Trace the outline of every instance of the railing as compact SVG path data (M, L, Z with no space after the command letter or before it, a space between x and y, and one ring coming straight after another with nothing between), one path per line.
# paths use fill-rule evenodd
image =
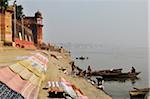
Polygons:
M22 24L21 23L17 21L16 24L16 29L17 27L16 31L17 30L16 32L18 33L16 33L14 41L15 41L15 46L21 48L30 48L35 49L33 37L32 30L31 31L28 27L24 26L23 27L24 34L20 33L22 32Z
M23 27L25 31L26 32L28 33L26 34L34 35L32 33L32 29L31 31L28 27L24 26ZM18 22L16 22L16 26L17 24L22 30L22 24Z

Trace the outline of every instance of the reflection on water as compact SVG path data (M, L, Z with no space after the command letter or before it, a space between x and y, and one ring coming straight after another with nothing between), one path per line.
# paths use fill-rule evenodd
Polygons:
M127 82L131 82L132 86L133 85L139 80L141 79L137 77L135 78L130 78L132 79L128 78L118 78L120 79L116 78L104 78L104 81L111 82L117 81L118 82L123 83Z

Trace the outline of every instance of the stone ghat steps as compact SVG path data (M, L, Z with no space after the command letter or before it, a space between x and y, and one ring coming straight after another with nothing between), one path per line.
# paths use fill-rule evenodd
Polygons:
M28 58L24 60L18 62L9 66L6 66L2 68L0 68L0 81L5 87L6 88L10 90L8 91L7 91L2 88L0 88L0 97L7 97L7 99L13 99L12 97L8 97L6 96L11 96L12 93L15 93L21 97L25 98L26 99L37 99L39 91L41 84L45 77L45 73L47 69L48 58L43 55L39 53L34 54L36 55L31 56ZM33 58L34 56L34 60ZM5 93L7 94L4 94Z

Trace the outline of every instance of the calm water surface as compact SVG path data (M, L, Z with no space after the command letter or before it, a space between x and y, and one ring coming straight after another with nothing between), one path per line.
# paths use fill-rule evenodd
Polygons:
M148 49L146 48L138 47L136 48L97 48L99 49L95 48L70 48L71 52L72 52L72 56L75 60L76 57L82 56L89 57L89 59L87 60L82 61L77 59L75 64L79 66L84 69L87 69L87 65L91 65L94 70L117 68L123 68L123 72L127 72L130 71L130 70L133 65L136 69L136 70L141 72L138 77L141 79L137 80L133 83L130 80L125 82L109 81L105 81L104 85L105 87L105 89L104 90L114 98L112 99L130 99L128 90L129 91L134 87L143 88L148 87Z

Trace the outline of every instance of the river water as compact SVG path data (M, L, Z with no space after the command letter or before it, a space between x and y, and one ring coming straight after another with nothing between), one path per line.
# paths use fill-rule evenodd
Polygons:
M130 71L132 66L136 67L136 71L140 71L142 73L137 76L141 79L139 79L134 82L130 80L124 82L112 81L105 81L104 84L104 90L115 99L130 99L129 92L133 87L142 88L148 87L148 80L149 82L148 73L148 48L144 47L132 47L128 48L114 47L97 47L88 48L86 47L81 47L77 46L79 47L69 47L68 49L70 50L75 61L75 64L83 69L87 69L87 66L90 65L92 66L92 69L97 70L107 69L118 68L123 68L123 72L128 72ZM75 58L80 56L84 56L89 58L86 60L76 60Z

